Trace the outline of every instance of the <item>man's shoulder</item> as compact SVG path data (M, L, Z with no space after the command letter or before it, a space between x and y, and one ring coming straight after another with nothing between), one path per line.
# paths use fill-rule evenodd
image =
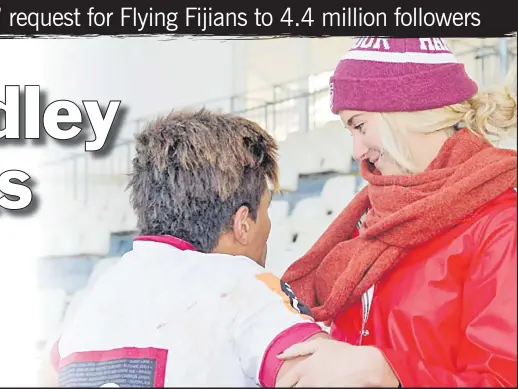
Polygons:
M207 254L198 254L198 259L203 261L203 266L218 273L213 274L218 277L225 275L229 277L235 277L239 275L244 276L254 276L255 274L264 273L265 269L251 259L247 257L239 255L235 255L216 253L211 253Z

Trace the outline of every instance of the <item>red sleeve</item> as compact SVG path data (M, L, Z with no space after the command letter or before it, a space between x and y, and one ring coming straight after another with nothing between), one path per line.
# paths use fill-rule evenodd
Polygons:
M259 373L259 382L262 387L275 387L277 376L283 362L281 359L277 358L277 356L291 346L298 343L304 342L314 335L325 332L317 323L301 323L293 326L280 333L269 345L267 348L262 361Z
M463 307L461 327L462 335L456 357L456 371L451 371L443 366L431 365L414 355L390 349L381 350L403 387L517 387L517 235L516 208L508 209L491 218L490 224L480 236L480 248L465 279L463 291Z

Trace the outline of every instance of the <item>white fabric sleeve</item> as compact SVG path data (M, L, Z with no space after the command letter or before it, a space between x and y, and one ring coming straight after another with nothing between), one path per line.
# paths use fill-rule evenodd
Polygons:
M244 270L238 279L233 296L239 296L233 300L236 302L236 313L232 328L232 335L235 347L243 370L248 377L259 383L259 374L265 353L274 340L282 333L296 325L303 323L313 323L305 328L302 335L312 335L321 328L314 323L311 311L303 304L297 300L289 285L274 275L259 267L252 266ZM297 336L291 337L297 344L297 339L301 339L300 330Z

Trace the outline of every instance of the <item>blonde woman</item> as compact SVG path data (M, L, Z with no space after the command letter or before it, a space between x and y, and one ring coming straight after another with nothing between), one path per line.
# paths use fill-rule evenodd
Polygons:
M504 88L490 92L480 92L442 39L360 38L338 65L331 80L332 112L338 114L353 138L355 158L360 161L361 172L368 184L343 211L311 249L288 269L284 277L298 297L312 309L316 319L330 324L333 340L317 340L290 347L279 358L288 359L301 355L311 355L280 381L278 386L323 386L432 387L517 386L517 197L516 192L517 156L515 151L496 148L487 139L516 130L516 99Z

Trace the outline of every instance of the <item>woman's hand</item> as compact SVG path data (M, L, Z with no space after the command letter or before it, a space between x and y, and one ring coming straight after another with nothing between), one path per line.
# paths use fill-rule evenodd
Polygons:
M281 359L290 359L298 356L309 355L307 359L301 362L287 373L277 384L278 387L399 387L399 382L382 354L377 348L369 346L354 346L347 343L329 339L317 339L297 344L289 348L277 357Z

